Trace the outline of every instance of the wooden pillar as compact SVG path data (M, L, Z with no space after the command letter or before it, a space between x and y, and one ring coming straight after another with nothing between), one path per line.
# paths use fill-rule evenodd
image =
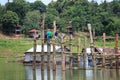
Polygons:
M48 42L47 45L47 69L49 72L50 68L50 58L51 46Z
M53 40L53 71L57 70L56 69L56 55L55 49L55 45L54 41L56 40Z
M53 40L53 71L57 70L56 69L56 55L55 42L55 38L53 38L52 42ZM55 36L56 28L56 21L53 21L53 25L54 29L53 27L54 36Z
M54 29L53 31L55 34L56 30L56 21L54 21L53 23Z
M105 55L104 57L105 51L105 47L106 39L106 35L107 34L103 33L103 50L102 63L102 67L105 67Z
M78 69L80 69L80 38L78 38L78 46L77 50L78 54Z
M41 80L45 80L44 75L45 77L44 73L43 69L42 71L41 69Z
M62 71L62 80L66 80L66 72L64 71Z
M56 71L53 71L53 80L57 80L56 77Z
M36 80L36 31L34 34L34 48L33 53L34 51L33 58L33 80Z
M43 14L42 27L42 48L41 52L42 50L41 57L41 69L44 70L44 21L45 23L44 18L44 14Z
M36 80L36 67L33 71L33 80Z
M65 55L66 55L64 51L64 44L63 43L61 44L62 52L62 70L65 71L65 63L66 59L65 61ZM63 41L63 37L62 39L62 43Z
M84 49L83 53L84 61L84 69L86 69L86 55L87 57L86 50L86 36L84 36Z
M47 80L50 80L51 76L51 71L48 70L47 73Z
M96 67L96 63L94 50L94 44L92 34L91 28L91 24L88 24L88 28L90 35L90 45L92 57L93 65L95 69Z
M33 54L34 52L33 57L33 70L35 70L36 66L36 31L34 34L34 47Z
M72 34L70 34L70 58L71 56L70 63L70 69L72 69L73 61L72 48Z
M117 34L116 33L115 44L115 54L118 54L118 43L119 37L118 39L119 35ZM116 55L116 69L119 69L119 57L120 56Z

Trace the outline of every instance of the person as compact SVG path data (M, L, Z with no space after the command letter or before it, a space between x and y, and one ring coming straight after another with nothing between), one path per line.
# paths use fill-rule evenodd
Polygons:
M56 36L58 36L58 32L57 31L53 34Z
M53 36L53 34L49 29L47 33L47 39L49 43L50 41L50 40Z

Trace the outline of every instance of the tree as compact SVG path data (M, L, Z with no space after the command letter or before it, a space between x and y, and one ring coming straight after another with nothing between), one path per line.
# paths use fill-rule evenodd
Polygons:
M5 7L0 4L0 33L2 29L2 25L1 20L2 16L6 11L5 12Z
M40 29L39 24L40 26L41 15L38 10L34 10L34 11L27 12L25 17L24 22L22 29L23 33L27 34L30 29Z
M10 2L5 5L6 6L6 10L9 10L17 13L17 14L20 19L20 24L23 24L23 20L25 16L25 15L29 10L30 7L28 3L26 2L24 1L26 0L12 0L14 1L10 3Z
M46 5L44 4L40 1L35 1L35 2L30 4L30 8L31 12L33 10L40 10L41 14L43 12L41 11L46 12Z
M14 30L14 26L15 26L19 23L19 19L17 14L16 13L11 11L7 11L2 17L1 21L3 26L2 30L3 28L2 32L3 30L3 33L8 34L12 33L13 28Z
M120 2L117 0L113 0L115 1L111 2L112 11L116 16L120 17Z

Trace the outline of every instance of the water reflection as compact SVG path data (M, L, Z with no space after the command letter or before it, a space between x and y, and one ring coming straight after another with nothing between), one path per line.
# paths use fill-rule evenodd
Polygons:
M48 71L46 67L45 67L44 71L41 71L41 67L39 66L37 66L35 72L32 67L33 66L25 66L25 70L27 78L27 80L119 80L120 78L120 70L112 69L102 69L86 70L79 70L75 69L71 70L67 69L66 71L61 71L61 66L57 66L57 67L56 71L54 71L51 69Z
M56 71L54 71L52 70L52 66L51 66L49 71L48 72L46 65L43 72L42 70L41 72L41 68L40 66L36 66L35 72L33 69L33 66L22 66L24 65L16 62L11 62L7 63L3 60L1 58L0 63L1 63L0 68L0 80L120 80L120 71L119 69L115 70L117 69L104 69L88 70L79 70L77 69L69 70L69 68L66 69L66 71L62 72L61 65L57 65L56 67Z

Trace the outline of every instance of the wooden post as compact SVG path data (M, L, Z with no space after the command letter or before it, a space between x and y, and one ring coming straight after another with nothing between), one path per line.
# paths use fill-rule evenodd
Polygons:
M51 73L48 69L47 74L47 80L50 80L51 74Z
M56 77L56 71L53 71L53 80L57 80Z
M86 52L86 36L84 36L84 49L83 53L84 61L84 69L86 69L86 55L87 57Z
M51 40L53 41L53 71L57 70L56 69L56 58L55 45L55 39ZM54 21L53 23L54 31L53 29L54 35L55 37L56 27L56 21Z
M119 35L117 34L116 33L115 44L115 54L119 54L118 53L118 42L119 38L118 40ZM119 69L119 60L118 55L116 55L116 69Z
M36 66L36 31L34 34L34 49L33 53L34 51L33 58L33 70L35 70Z
M78 38L78 50L77 48L78 56L78 69L80 69L80 38Z
M71 55L70 64L70 69L72 69L73 62L72 49L72 34L70 34L70 57Z
M33 71L33 80L36 80L36 67Z
M55 34L56 30L56 21L54 21L53 23L54 29L53 31Z
M47 44L47 70L50 70L50 58L51 46L48 42Z
M39 80L45 80L44 75L45 77L44 73L43 69L42 71L41 69L41 79Z
M61 46L62 50L62 70L65 71L65 57L64 46L62 42ZM63 43L63 39L62 37L62 41Z
M105 67L105 58L104 53L105 55L105 47L106 39L106 35L107 34L103 33L103 54L102 58L103 56L102 61L102 67Z
M56 40L53 40L53 71L57 70L56 69L56 56L55 58L56 55L55 49L55 45L54 41Z
M88 28L90 35L90 46L92 55L92 59L94 68L96 68L96 64L95 57L94 48L94 44L92 34L91 28L91 24L88 24Z
M95 39L95 29L93 29L93 39Z
M44 14L43 14L42 27L42 48L41 52L42 50L41 57L41 69L44 70L44 21L45 23L44 18Z
M62 71L62 80L66 80L66 72L64 71Z
M33 80L36 80L36 32L35 30L34 37L34 49L33 62Z

